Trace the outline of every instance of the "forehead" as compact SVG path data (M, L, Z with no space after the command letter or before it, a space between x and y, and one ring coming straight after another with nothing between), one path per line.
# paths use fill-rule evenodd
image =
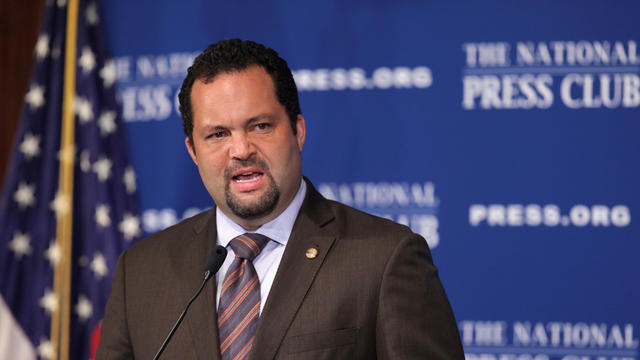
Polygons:
M275 86L272 78L262 66L256 65L252 65L244 69L227 71L220 73L209 79L200 78L195 80L191 92L193 98L194 93L204 92L208 92L218 96L233 95L237 92L264 92L264 95L272 95L275 99Z
M206 114L221 116L245 115L246 112L257 111L255 112L266 111L275 106L283 106L277 101L273 80L262 66L251 66L243 70L220 73L208 81L199 79L194 82L191 93L192 108L195 120Z

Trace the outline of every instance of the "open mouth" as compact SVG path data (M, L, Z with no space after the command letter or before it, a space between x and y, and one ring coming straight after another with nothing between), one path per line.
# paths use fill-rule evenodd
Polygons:
M263 174L265 173L254 171L247 171L249 172L245 172L238 174L234 175L232 178L234 182L239 183L244 183L258 180L265 175Z

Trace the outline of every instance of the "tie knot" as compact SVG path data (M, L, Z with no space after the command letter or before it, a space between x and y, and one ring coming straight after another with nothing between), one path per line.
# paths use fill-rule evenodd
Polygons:
M256 233L247 233L238 236L231 240L230 245L234 251L237 257L251 261L260 253L269 240L269 238L263 235Z

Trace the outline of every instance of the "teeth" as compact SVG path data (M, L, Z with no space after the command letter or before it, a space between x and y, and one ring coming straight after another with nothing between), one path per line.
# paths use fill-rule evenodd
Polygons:
M247 179L242 179L234 178L234 181L238 183L242 183L247 182L254 181L262 177L264 175L260 174L256 174L257 176ZM251 174L253 173L249 173L247 174L242 174L245 175Z

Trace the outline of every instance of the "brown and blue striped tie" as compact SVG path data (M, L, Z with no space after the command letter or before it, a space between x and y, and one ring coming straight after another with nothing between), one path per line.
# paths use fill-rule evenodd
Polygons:
M268 237L255 233L246 233L231 240L230 245L235 254L235 258L229 268L222 285L218 309L218 322L220 338L220 349L223 360L240 360L248 358L251 351L253 339L256 331L260 310L260 283L252 261L258 255L269 240Z

